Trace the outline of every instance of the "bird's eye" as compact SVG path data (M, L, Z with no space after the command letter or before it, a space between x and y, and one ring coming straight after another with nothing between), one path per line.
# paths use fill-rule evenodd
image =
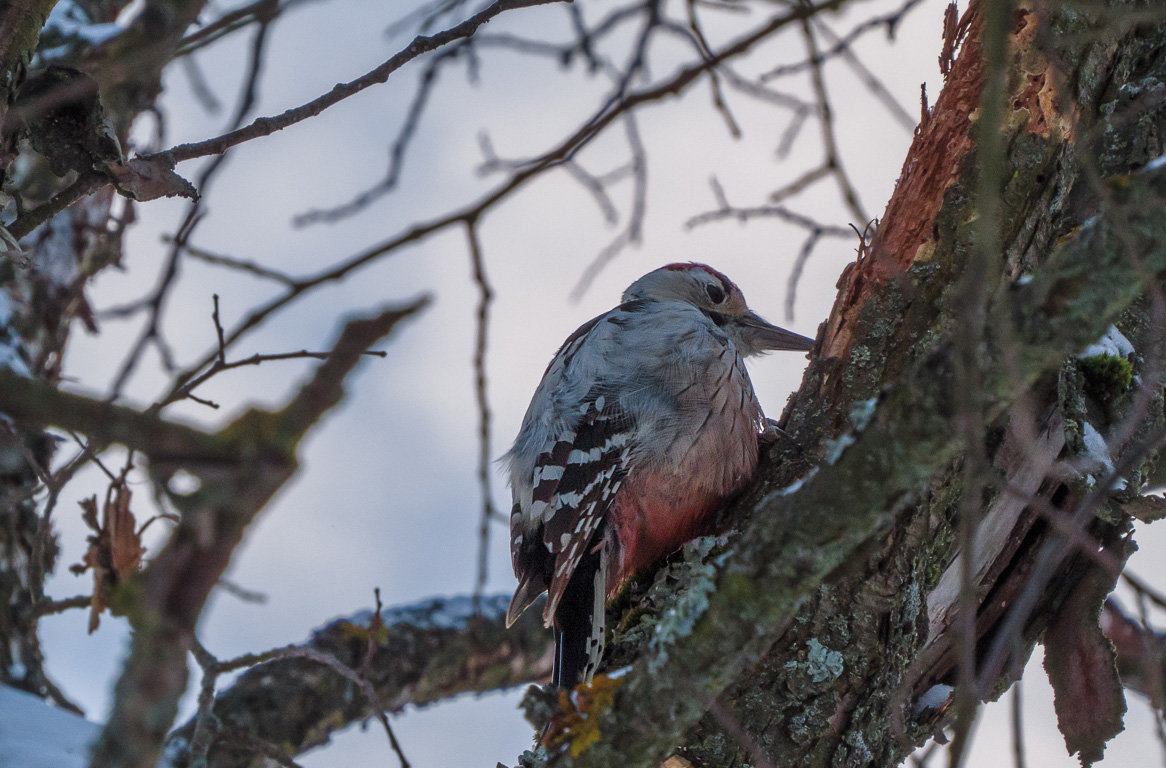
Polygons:
M707 295L714 304L719 304L725 300L725 293L721 287L709 283L706 287Z

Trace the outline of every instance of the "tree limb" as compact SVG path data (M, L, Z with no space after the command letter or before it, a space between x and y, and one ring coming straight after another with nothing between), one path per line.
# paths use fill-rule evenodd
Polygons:
M372 318L353 320L346 325L330 355L280 412L249 411L214 436L241 449L233 461L184 459L174 464L169 457L151 457L151 474L162 489L179 466L200 480L200 488L185 496L170 494L182 517L166 543L141 573L118 586L110 603L122 606L135 630L130 653L116 687L113 710L92 755L92 766L103 768L153 768L159 759L161 744L177 712L177 703L187 684L186 658L204 603L226 567L247 526L296 470L296 448L309 428L341 399L343 382L367 348L428 302L425 298L402 307L391 308Z
M540 611L530 610L508 631L504 624L509 595L492 595L475 600L469 597L429 600L415 605L384 610L381 615L383 626L370 628L370 611L330 622L306 643L286 650L307 649L332 657L351 668L362 670L389 712L399 712L408 704L423 706L465 692L480 693L548 678L553 644L542 624ZM278 652L238 660L238 666L255 664L214 700L214 727L227 732L248 732L280 747L290 758L328 741L332 732L368 716L370 707L352 682L316 662ZM262 757L215 742L207 758L211 768L260 768ZM170 749L177 766L186 766L194 727L193 720L173 733ZM275 654L276 659L256 664L256 659Z

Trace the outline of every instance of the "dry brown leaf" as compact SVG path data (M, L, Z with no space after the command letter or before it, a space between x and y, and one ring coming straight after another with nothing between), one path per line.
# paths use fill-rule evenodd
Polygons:
M81 564L72 566L70 570L78 575L91 568L94 575L94 590L91 598L89 629L90 634L98 627L100 614L108 605L109 593L121 580L139 569L144 551L134 515L130 509L131 491L122 483L115 487L113 496L105 502L101 522L98 522L96 496L80 501L84 521L94 533L88 537L89 547Z

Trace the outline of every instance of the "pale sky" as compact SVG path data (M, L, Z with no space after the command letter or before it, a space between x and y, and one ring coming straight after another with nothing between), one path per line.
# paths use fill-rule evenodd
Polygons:
M350 383L350 398L311 435L302 452L303 471L261 516L231 565L229 579L270 599L258 606L217 593L204 617L198 636L220 658L300 641L322 623L369 606L376 586L390 605L470 591L474 584L480 499L476 480L477 428L471 361L477 298L463 232L456 230L425 240L299 302L240 343L233 355L325 348L344 316L432 292L434 306L393 333L386 360L368 360ZM746 135L734 141L711 105L706 81L685 96L643 110L639 126L649 150L647 218L642 245L619 254L577 303L568 296L587 265L626 221L631 188L627 181L612 191L621 222L609 228L590 196L561 171L539 179L485 219L481 232L490 281L496 292L490 329L489 380L496 457L507 449L543 369L563 338L581 323L615 304L624 286L664 262L707 261L740 284L751 306L770 320L812 337L831 306L837 274L853 257L855 241L824 239L805 270L792 323L784 319L785 283L805 233L773 220L715 223L687 231L685 221L716 206L708 182L715 173L733 204L750 207L821 160L817 125L809 122L783 161L774 152L790 113L728 95ZM477 176L479 131L487 130L499 156L512 159L545 150L600 101L601 85L573 71L501 51L482 51L480 86L468 85L462 63L445 68L396 192L341 224L293 228L292 215L346 201L384 174L389 145L411 97L417 65L308 122L237 148L211 190L194 244L297 274L314 271L474 198L500 178ZM257 113L267 115L295 106L369 70L408 41L382 34L411 4L376 0L337 0L307 5L275 25ZM416 768L512 764L532 734L515 707L522 689L477 698L467 697L395 719L398 738ZM837 60L826 67L843 156L869 216L880 216L911 138ZM93 719L103 718L128 637L124 622L106 617L94 635L85 635L86 614L76 612L42 622L50 672ZM164 326L181 362L194 360L214 344L210 295L218 292L227 326L276 290L271 285L187 259ZM937 64L943 2L927 0L899 26L893 49L880 32L863 39L855 49L911 114L917 114L920 81L934 98L941 89ZM100 310L147 293L167 250L159 235L174 232L185 203L161 200L143 205L127 246L126 272L107 271L96 282L89 299ZM170 412L213 427L254 403L279 403L309 368L291 361L226 374L199 393L224 405L220 413L189 403ZM138 325L106 320L99 335L74 334L65 370L81 387L99 391L110 381ZM1057 732L1038 652L1025 680L1028 756L1031 768L1073 767ZM227 117L206 115L194 101L185 75L172 67L163 99L167 145L218 135ZM105 488L93 471L71 486L75 496L57 509L64 556L50 587L54 597L68 597L91 587L66 571L83 553L85 535L74 500ZM307 766L380 766L393 761L379 728L354 728L300 762ZM776 354L749 364L763 407L776 417L801 376L802 357ZM1145 765L1159 756L1149 710L1131 695L1127 732L1116 738L1105 766ZM242 37L197 56L220 101L231 105L247 48ZM992 768L1012 758L1007 708L996 706L981 723L971 766ZM491 32L564 35L567 15L561 6L523 10L489 26ZM851 220L832 184L820 183L788 205L825 223L844 225ZM578 158L589 170L600 174L625 162L618 128ZM495 526L490 553L490 591L513 590L505 528ZM804 57L799 36L761 50L743 69L757 71ZM165 388L156 358L150 357L128 391L145 403ZM1144 534L1132 567L1153 582L1166 583L1151 552L1158 544ZM845 17L827 19L837 32L898 3L863 2ZM495 506L510 508L503 476L493 477ZM652 74L670 71L669 45L662 45ZM804 77L779 86L808 97ZM149 489L139 483L136 502L147 510ZM611 3L582 3L586 15ZM193 178L196 163L178 169Z

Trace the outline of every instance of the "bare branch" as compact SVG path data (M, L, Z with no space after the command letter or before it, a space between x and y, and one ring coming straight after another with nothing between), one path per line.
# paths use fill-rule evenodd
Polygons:
M182 245L183 252L196 259L206 263L224 267L253 275L258 278L271 280L287 286L294 284L294 278L282 272L272 269L252 260L244 259L209 251L186 243ZM173 238L167 236L166 242L175 242Z
M572 299L577 300L583 295L604 267L626 247L640 242L643 224L646 213L647 183L647 163L646 154L634 114L629 112L624 114L623 119L630 158L630 174L633 181L633 200L626 226L600 252L586 267L570 293Z
M218 460L186 452L181 462L174 456L151 454L152 479L164 488L179 466L202 480L199 489L185 496L169 495L182 514L170 538L139 576L131 621L136 627L131 651L116 689L113 713L93 751L92 764L104 768L152 768L157 762L163 738L177 712L177 703L186 686L186 654L207 597L225 569L248 524L295 472L295 448L308 430L341 399L343 383L364 352L402 320L417 311L427 302L420 300L406 307L389 309L372 318L349 321L327 358L280 411L272 412L249 411L217 435L205 435L189 428L168 427L168 432L219 448ZM166 423L152 416L131 412L133 418L154 426ZM199 531L214 531L210 538Z
M187 214L172 241L170 252L155 289L145 301L149 313L145 325L118 372L111 387L113 398L118 397L141 357L148 343L152 342L161 354L166 371L172 371L176 368L172 355L161 334L160 319L170 290L178 274L179 264L184 248L203 217L201 196L196 196L188 207ZM270 26L278 16L278 0L266 0L256 11L259 24L249 50L248 66L243 79L243 88L230 123L232 128L237 128L252 110L256 102L258 82L263 69L264 55ZM215 156L200 174L196 185L201 195L205 195L211 182L226 161L228 155L224 152Z
M415 224L404 232L351 257L313 276L299 280L283 294L256 308L227 333L225 344L229 347L272 315L317 286L339 280L379 258L448 228L481 219L486 212L547 169L555 167L574 155L576 151L618 117L639 107L681 92L710 67L744 54L776 32L805 17L845 5L848 0L826 0L818 5L791 9L787 14L776 17L722 49L709 60L682 70L663 83L630 93L616 107L599 112L557 146L526 164L506 181L466 207L437 218ZM157 402L163 404L172 401L174 394L203 369L212 363L217 354L216 350L179 373L171 390Z
M212 669L220 674L251 666L231 687L218 694L211 711L228 742L230 733L245 732L285 746L295 755L323 742L330 730L366 718L370 710L369 698L357 692L350 676L327 673L305 652L330 657L351 671L359 670L389 712L400 712L407 704L424 705L468 691L481 692L540 680L549 677L552 645L536 609L529 611L508 631L504 625L508 594L433 600L381 612L383 629L372 632L373 615L366 612L335 621L315 633L309 643L218 662ZM224 740L211 740L208 764L214 768L242 768L256 764L231 752ZM180 767L193 757L197 720L180 727L170 739ZM295 718L279 703L284 701L298 701ZM372 654L368 655L366 642L353 642L354 638L372 643Z
M209 155L217 155L238 144L273 133L319 114L330 107L374 85L384 83L392 73L413 59L458 40L470 37L484 24L505 11L559 2L563 0L497 0L493 4L459 24L444 31L430 36L418 36L404 49L371 71L348 83L339 84L326 94L303 105L286 111L277 116L260 118L248 125L218 137L195 143L182 145L146 157L163 157L171 164Z
M867 88L883 105L900 126L910 133L916 125L916 119L901 105L890 91L882 82L854 53L847 45L838 49L841 57ZM843 42L827 25L816 19L814 25L834 46L840 46Z
M477 311L474 360L475 392L479 423L478 441L479 445L478 476L482 507L479 531L478 568L474 591L475 600L480 598L484 591L488 575L488 552L491 523L496 514L494 507L490 480L491 474L491 419L487 387L487 341L490 304L493 298L493 292L486 275L484 259L476 225L468 221L466 228L473 278L479 292L479 302Z
M691 228L718 221L733 219L743 223L760 218L776 218L822 236L849 238L853 234L848 227L820 223L809 217L790 210L783 206L777 205L742 208L733 206L728 203L717 180L713 178L710 183L718 197L719 209L691 216L684 225Z
M415 135L429 98L436 84L438 71L442 64L455 58L461 50L455 46L442 51L430 60L420 75L414 96L406 112L404 120L390 148L390 161L386 175L380 182L362 192L350 201L331 208L307 211L294 217L294 223L298 226L305 226L317 223L332 223L357 213L395 189L399 181L407 149Z
M843 166L837 144L833 122L833 108L828 97L811 16L800 20L803 34L809 56L811 80L817 99L817 111L821 126L821 133L825 156L824 164L831 170L839 187L840 192L855 221L864 222L869 220L858 199L857 192Z

